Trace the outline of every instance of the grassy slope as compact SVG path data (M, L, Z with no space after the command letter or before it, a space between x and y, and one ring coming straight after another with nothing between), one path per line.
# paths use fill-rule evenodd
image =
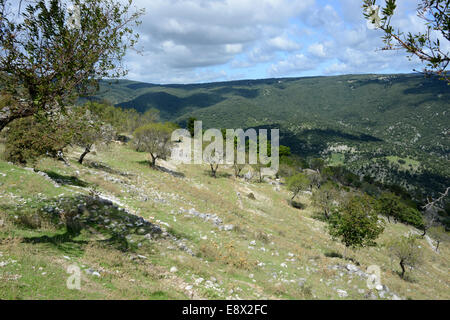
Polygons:
M58 188L42 176L0 160L0 184L0 218L5 221L0 230L0 261L9 263L0 268L0 298L5 299L105 299L109 298L122 299L239 298L338 299L337 289L347 290L348 298L363 299L368 290L364 280L328 268L332 265L348 263L335 255L343 251L343 246L333 241L326 233L324 223L313 218L315 211L306 195L298 199L307 205L306 210L296 210L287 205L288 194L284 187L278 192L273 185L266 183L248 183L225 176L214 179L207 175L204 166L181 166L177 169L186 176L180 177L150 169L145 162L147 155L135 152L123 146L116 145L110 151L100 151L95 155L88 155L88 160L100 162L109 168L110 172L76 164L77 149L70 154L71 168L47 158L38 163L37 168L68 183ZM31 237L54 236L64 231L47 222L38 229L25 228L14 222L18 211L31 212L47 199L89 192L72 184L97 186L99 191L114 197L130 210L163 227L180 239L194 252L195 257L180 249L179 242L169 238L148 241L138 239L142 246L135 246L132 252L122 252L103 242L101 233L86 228L77 238L64 241L42 241L38 243L27 243L22 240ZM397 262L390 259L387 250L381 246L352 252L351 257L360 263L363 270L376 263L382 270L382 282L400 297L415 299L450 299L450 281L448 272L450 248L444 243L440 254L434 253L424 239L420 244L425 255L425 263L411 274L412 280L408 282L399 279ZM101 277L96 277L83 272L81 292L66 289L67 266L74 263L84 268L100 271ZM235 225L234 231L221 231L210 222L180 213L180 208L188 209L194 208L200 212L217 214L225 223ZM390 237L407 233L411 228L401 224L389 224L379 241L380 245ZM246 195L252 191L257 200L248 199ZM173 265L179 270L174 273L168 272ZM238 200L237 191L242 195L242 206ZM298 283L301 278L307 280L302 287ZM138 253L148 258L134 259ZM196 278L206 279L196 285ZM254 239L256 246L249 245Z

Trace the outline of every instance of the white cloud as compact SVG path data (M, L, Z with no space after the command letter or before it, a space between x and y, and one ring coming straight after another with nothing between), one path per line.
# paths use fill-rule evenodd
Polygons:
M381 40L382 32L378 30L368 30L363 16L360 0L331 0L326 3L312 0L135 0L138 7L145 7L147 13L139 30L141 37L139 45L143 52L142 57L131 52L127 57L126 62L130 69L128 78L159 83L180 82L196 82L274 76L300 76L306 72L310 74L330 74L372 72L407 72L420 66L415 59L410 63L402 52L376 51L384 45ZM415 31L423 27L413 11L419 0L405 0L398 3L397 16L393 20L393 24L404 29ZM443 45L449 48L448 42Z
M306 56L302 54L296 54L285 59L281 60L276 63L271 65L269 69L269 73L271 76L280 77L278 76L288 75L293 73L305 71L314 69L316 66L316 62L312 60Z
M242 44L229 44L225 45L225 50L227 53L236 54L242 52L243 46Z
M300 49L300 44L293 41L289 39L285 36L278 36L268 40L267 43L270 47L276 50L287 51L294 51Z
M326 52L325 47L322 43L315 43L311 45L310 45L308 49L308 52L314 56L321 58L325 58L327 56Z

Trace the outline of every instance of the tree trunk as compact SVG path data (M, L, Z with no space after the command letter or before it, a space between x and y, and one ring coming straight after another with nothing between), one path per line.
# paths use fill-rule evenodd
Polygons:
M14 120L17 119L22 118L33 115L34 111L32 107L31 109L27 104L18 102L17 106L13 107L10 105L6 106L1 109L0 110L0 132L10 123Z
M56 154L57 159L63 162L66 166L70 166L70 163L66 160L62 151L58 151Z
M440 241L438 240L436 240L436 252L440 251L439 250Z
M217 178L216 173L217 171L217 167L213 167L215 166L212 164L210 164L212 175L214 178Z
M81 155L78 161L81 165L82 164L85 157L88 153L90 153L91 150L90 149L91 147L89 146L87 147L86 147L84 152Z
M402 260L400 260L400 265L402 269L402 272L401 277L403 280L405 273L406 269L405 271L404 261Z
M157 156L152 155L154 154L149 154L151 155L151 167L156 167L156 164Z
M427 230L428 229L424 226L422 235L421 236L423 239L425 237Z

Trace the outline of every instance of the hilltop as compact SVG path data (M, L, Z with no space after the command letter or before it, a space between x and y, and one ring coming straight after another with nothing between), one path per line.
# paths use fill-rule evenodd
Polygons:
M383 245L388 240L418 230L400 223L388 223L376 246L350 252L351 261L342 259L343 245L331 239L327 232L325 223L317 218L318 208L313 207L309 192L303 192L297 200L305 206L301 210L293 208L288 201L290 195L282 181L267 178L263 183L232 177L232 169L221 168L217 180L208 175L206 166L177 165L171 162L160 161L161 170L151 169L148 164L148 154L136 152L126 145L117 142L107 149L100 149L88 156L83 166L76 162L82 149L71 149L68 155L70 166L49 158L41 159L35 166L35 170L0 161L0 299L245 299L449 299L450 280L448 274L450 248L443 243L439 252L433 250L433 241L428 238L418 240L424 255L424 264L414 269L407 281L400 279L398 261L392 260L387 249ZM81 291L66 289L67 269L72 264L82 269ZM369 290L366 284L366 271L369 265L380 265L382 288Z

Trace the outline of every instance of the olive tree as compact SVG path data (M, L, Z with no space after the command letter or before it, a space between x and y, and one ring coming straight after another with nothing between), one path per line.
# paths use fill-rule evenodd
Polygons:
M26 2L26 7L18 10L12 6L17 0L0 0L0 70L1 94L7 102L0 108L0 131L14 120L34 115L40 111L50 114L64 110L64 106L78 95L96 90L98 79L120 77L126 74L122 61L127 49L134 46L139 36L130 28L144 11L131 12L132 0L124 4L117 0L35 0ZM72 5L76 10L72 9L72 13L76 12L76 16L69 17L68 5Z
M292 192L292 196L291 200L293 200L301 191L305 190L309 187L310 183L310 182L309 178L304 174L302 173L298 173L293 176L289 177L286 182L287 182L287 186L288 190Z
M391 255L399 260L399 264L401 268L401 278L405 279L406 267L414 268L422 262L422 252L419 247L417 241L417 237L413 235L407 236L402 236L396 239L391 240L387 245L387 249L388 248Z
M134 134L134 138L140 140L141 150L150 154L151 159L150 163L152 167L156 167L156 159L166 159L170 154L173 143L171 140L172 133L176 128L175 124L169 123L151 123L140 127L135 130Z
M416 56L426 65L423 71L426 75L435 74L450 83L450 78L447 74L447 68L450 62L450 53L448 49L450 38L450 5L448 0L421 0L417 8L417 15L422 21L425 31L414 33L397 30L391 25L391 21L397 7L396 0L385 0L383 8L377 5L377 0L364 0L363 5L365 18L368 20L368 27L372 29L381 29L384 33L383 40L385 44L384 50L404 50L411 56Z
M437 252L439 251L439 247L442 242L449 242L450 240L450 232L446 231L445 227L441 225L437 225L432 227L429 229L429 235L434 239L436 243L435 250Z
M337 201L340 197L340 193L331 182L324 183L320 188L314 190L312 196L312 203L317 207L321 209L326 219L328 219L333 208L336 207Z
M74 144L83 148L83 151L78 160L79 163L82 164L86 155L92 151L94 144L108 144L113 141L116 135L116 131L111 124L102 122L96 115L91 113L90 110L86 110L82 109L81 111L73 112L71 118L74 120L68 125L73 127L74 136L73 141Z

